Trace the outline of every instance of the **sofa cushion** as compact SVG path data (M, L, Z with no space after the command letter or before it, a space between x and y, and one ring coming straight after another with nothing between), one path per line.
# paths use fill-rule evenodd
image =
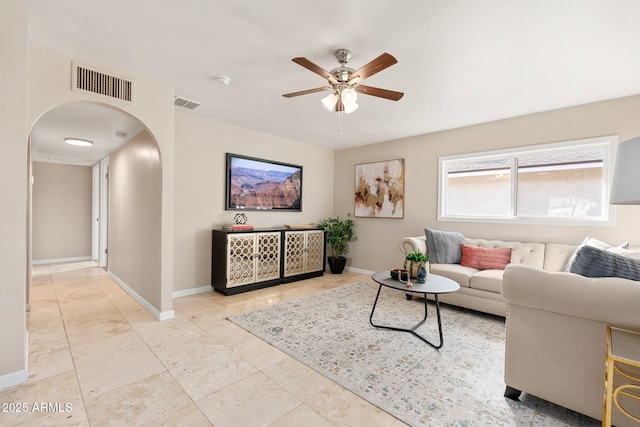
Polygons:
M583 241L576 249L567 262L564 270L571 273L572 265L575 261L576 256L578 252L581 248L585 246L589 246L597 248L603 250L609 251L620 254L628 253L633 252L629 250L629 243L627 242L621 244L617 246L613 246L607 243L603 242L591 237L592 236L587 236Z
M470 279L478 270L473 268L465 267L458 264L430 264L430 273L431 273L446 277L455 281L462 287L469 287Z
M430 263L443 264L460 264L462 255L460 246L465 242L464 236L460 233L456 232L450 232L435 230L429 228L425 228L425 234L427 245L428 255Z
M476 239L466 238L466 244L487 248L512 248L511 263L523 264L543 268L545 258L546 246L544 243L527 243L511 241L492 240L482 239Z
M501 293L502 287L502 281L504 270L487 269L485 270L479 271L473 275L470 279L469 287L474 289L498 293Z
M474 268L481 270L493 269L498 270L503 270L511 260L512 248L483 248L471 245L463 244L461 248L462 252L462 256L461 265Z
M636 259L598 248L593 246L586 245L581 247L577 250L569 272L578 274L588 277L617 277L636 281L640 281L640 260Z

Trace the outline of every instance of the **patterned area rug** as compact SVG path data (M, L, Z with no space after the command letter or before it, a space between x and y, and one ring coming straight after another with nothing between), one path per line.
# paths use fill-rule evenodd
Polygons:
M513 426L598 426L597 421L525 394L518 403L504 397L503 367L504 363L505 319L448 306L441 306L445 345L438 351L408 333L377 329L370 325L369 317L378 287L365 283L355 283L341 287L230 317L231 321L387 412L413 426L479 426L490 425ZM423 318L423 301L408 301L402 292L383 287L374 318L376 324L410 327ZM438 342L435 306L429 302L429 319L417 332Z

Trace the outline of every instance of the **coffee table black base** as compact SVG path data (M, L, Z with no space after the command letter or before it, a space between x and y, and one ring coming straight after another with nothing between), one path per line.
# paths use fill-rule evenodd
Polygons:
M412 328L408 329L384 325L377 325L373 323L373 317L379 297L383 285L379 285L379 287L370 317L370 323L373 327L391 330L411 333L418 338L436 349L440 349L443 345L443 335L438 294L434 294L434 301L435 301L439 335L439 344L435 344L430 341L416 332L417 329L424 324L427 319L428 310L427 309L427 299L425 294L424 303L424 318ZM409 299L409 294L407 294L407 299Z

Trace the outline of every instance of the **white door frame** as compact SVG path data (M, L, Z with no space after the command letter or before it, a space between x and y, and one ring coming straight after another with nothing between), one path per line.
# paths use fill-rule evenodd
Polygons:
M94 164L92 168L92 261L99 261L100 237L100 162Z
M108 268L108 212L109 186L108 182L109 170L109 157L106 157L99 162L100 178L100 201L99 230L99 244L98 255L99 267Z

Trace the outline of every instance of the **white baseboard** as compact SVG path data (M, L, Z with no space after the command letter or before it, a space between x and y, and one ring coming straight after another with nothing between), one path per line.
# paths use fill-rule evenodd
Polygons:
M156 318L156 319L161 321L171 319L175 317L175 313L174 310L170 310L162 312L158 310L123 281L120 278L110 271L108 273L113 280L135 300L140 304Z
M25 369L7 374L5 374L0 376L0 390L26 383L28 379L28 371Z
M208 292L211 292L213 288L209 285L205 286L194 288L187 289L178 291L174 291L172 294L172 298L177 298L192 295Z
M370 275L372 275L376 272L368 270L367 270L351 267L346 267L345 269L348 271L361 274Z
M59 263L75 262L86 261L91 261L93 257L89 256L85 256L81 257L76 257L64 258L50 259L36 260L32 260L32 265L50 264Z

